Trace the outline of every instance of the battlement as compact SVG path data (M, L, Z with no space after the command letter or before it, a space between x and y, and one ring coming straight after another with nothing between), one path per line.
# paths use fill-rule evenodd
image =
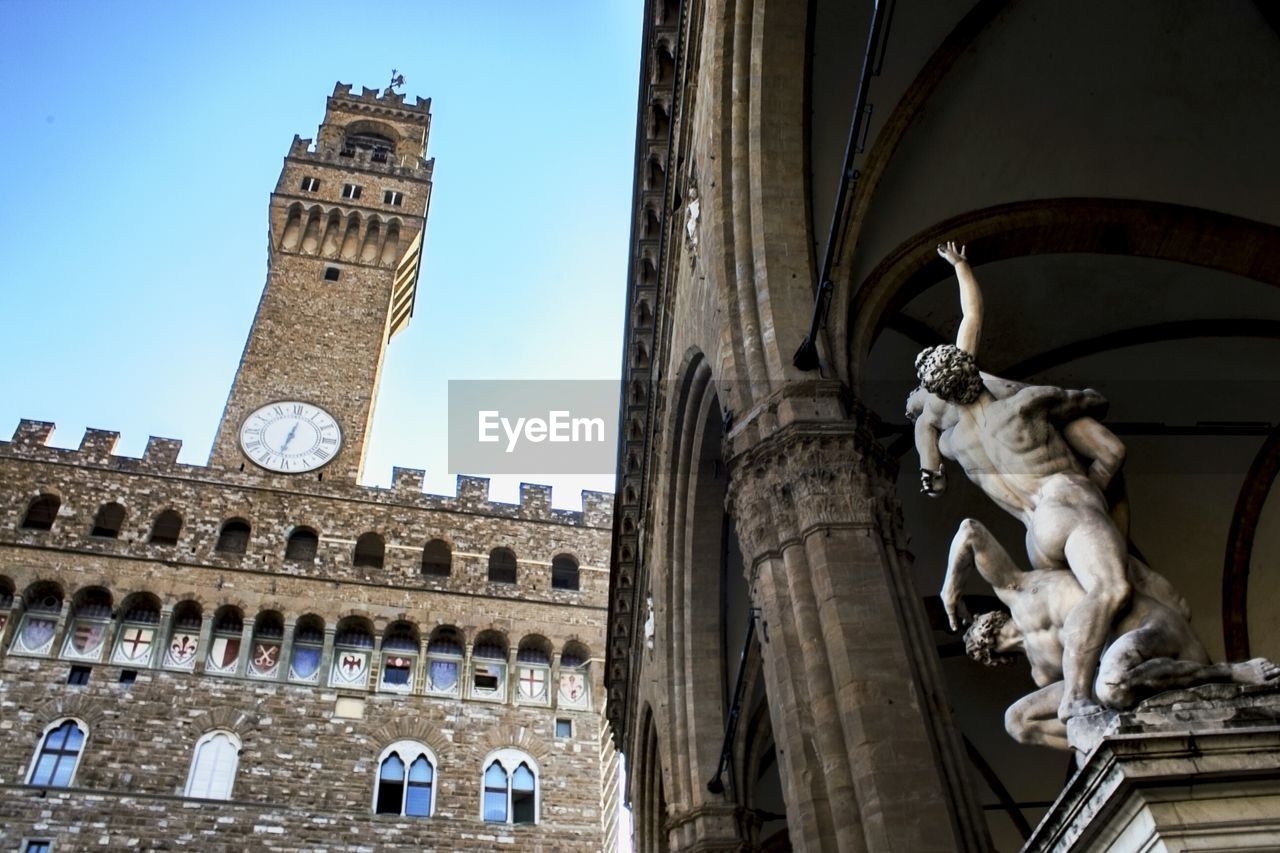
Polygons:
M53 423L22 419L9 442L0 441L0 457L82 467L107 469L139 475L160 475L236 487L265 487L337 499L362 500L434 510L462 512L531 521L540 521L579 526L608 528L611 524L614 498L610 493L582 490L582 511L552 508L552 487L539 484L521 484L519 504L490 501L488 478L458 475L456 497L437 495L423 492L424 470L394 467L390 489L277 475L257 470L243 472L177 462L183 443L179 440L150 436L141 458L114 454L120 436L119 432L88 428L76 449L56 448L48 444L56 428Z
M426 124L430 118L431 98L416 97L416 103L407 103L403 94L390 89L380 90L375 88L361 87L361 94L352 94L352 84L337 82L330 100L346 102L353 107L377 110L393 110L407 118Z
M316 145L314 139L295 135L287 157L345 168L355 168L422 180L431 180L436 158L427 159L410 155L398 156L394 154L356 150L346 151L325 149Z

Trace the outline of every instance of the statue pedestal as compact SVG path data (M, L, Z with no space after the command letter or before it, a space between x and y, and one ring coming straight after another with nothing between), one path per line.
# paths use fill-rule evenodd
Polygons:
M1244 688L1233 685L1207 685L1196 689L1166 692L1125 712L1108 711L1069 722L1069 739L1085 760L1022 850L1033 851L1103 850L1140 851L1241 850L1280 849L1280 694L1273 688Z

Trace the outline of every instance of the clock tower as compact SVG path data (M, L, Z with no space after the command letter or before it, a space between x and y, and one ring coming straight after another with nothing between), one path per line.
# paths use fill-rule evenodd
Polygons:
M214 443L211 466L355 482L361 476L386 344L409 320L413 310L434 160L425 160L430 124L430 99L409 103L392 87L353 94L349 85L339 83L330 97L316 140L295 137L270 201L268 271L266 284Z

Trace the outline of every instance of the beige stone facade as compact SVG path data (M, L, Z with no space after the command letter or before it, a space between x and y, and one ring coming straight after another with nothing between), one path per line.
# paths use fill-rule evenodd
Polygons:
M430 163L421 161L429 118L425 101L410 107L395 93L353 95L338 85L314 151L296 140L271 205L273 248L267 286L209 466L178 463L179 441L152 438L141 459L113 455L117 434L90 429L77 450L49 447L53 424L24 421L0 452L0 723L9 744L0 774L0 835L7 850L47 839L55 849L346 850L382 849L596 851L611 846L616 827L616 759L603 711L602 661L612 496L585 492L582 512L552 509L550 488L525 484L519 505L490 502L486 479L460 477L456 498L423 494L421 471L397 469L387 490L355 483L381 359L389 336L408 319L429 189ZM271 473L240 452L237 432L247 411L277 398L320 404L344 423L344 454L308 474ZM395 157L383 163L361 148L344 155L343 134L378 131L395 140ZM364 181L366 193L403 193L394 216L341 197L341 186ZM371 257L346 258L324 229L332 219L364 241L379 240ZM318 175L318 217L295 202L306 175ZM323 280L325 266L341 268L337 282Z

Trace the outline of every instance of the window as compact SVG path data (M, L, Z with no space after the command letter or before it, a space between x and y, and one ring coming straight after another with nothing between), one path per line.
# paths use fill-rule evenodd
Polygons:
M217 800L229 800L237 771L241 742L233 732L218 730L204 735L197 743L184 794L188 797Z
M300 189L305 192L315 192L319 190L320 186L320 181L314 177L308 176L301 179Z
M243 615L237 607L228 605L219 609L215 615L210 646L205 665L207 673L233 675L237 673L243 632Z
M45 731L26 784L45 787L68 787L73 779L87 732L76 720L67 719L55 723Z
M344 184L342 192L342 198L355 200L360 198L362 190L361 185L348 184Z
M515 584L517 580L517 570L516 555L508 548L495 548L491 553L489 558L488 579L492 582L511 584Z
M590 655L586 647L574 641L567 644L562 651L560 661L558 696L557 704L561 708L587 708L591 700L589 686L589 667Z
M26 841L22 849L24 853L51 853L52 849L52 841L48 839L32 839Z
M183 522L181 517L175 510L169 509L160 513L154 521L149 540L151 544L166 545L173 545L177 543Z
M278 676L284 633L284 624L282 615L276 611L264 611L259 613L254 622L253 631L252 646L248 661L248 673L251 677L275 680Z
M324 281L331 281L335 282L340 280L341 271L339 268L332 266L326 266L323 275Z
M62 609L63 597L62 590L50 582L41 582L30 587L23 596L26 608L12 643L11 651L20 654L44 656L51 651Z
M496 632L489 631L481 634L475 641L472 652L472 685L471 694L473 698L500 700L505 697L507 652L505 637Z
M52 495L41 495L32 501L28 508L21 525L23 529L46 531L50 530L56 518L60 505L60 499Z
M170 669L193 670L196 661L202 622L202 610L197 602L187 600L181 602L175 607L172 620L172 628L163 658L163 666Z
M579 590L579 567L577 562L573 557L566 555L557 555L552 562L552 589L572 590Z
M536 765L531 757L515 749L502 749L490 755L485 767L483 779L482 819L488 822L523 824L533 824L538 822L538 790Z
M458 694L463 653L462 641L457 629L450 626L441 626L434 629L428 644L427 659L427 689L430 693L453 695Z
M125 513L124 509L119 503L111 502L100 507L95 516L94 522L90 535L96 537L117 539L123 524Z
M424 548L422 559L422 572L424 576L439 577L448 577L451 573L451 548L445 541L438 539L432 539Z
M318 535L315 530L305 527L295 529L289 536L286 546L285 559L301 562L314 562L318 547Z
M72 666L68 675L67 684L74 686L82 686L89 683L92 670L87 666Z
M109 644L111 631L112 601L110 593L99 587L84 589L76 594L72 609L72 627L67 631L61 653L62 657L96 662L101 660L104 646Z
M111 659L113 663L134 666L149 666L153 658L154 649L158 643L157 637L160 614L159 600L147 592L132 595L121 608L122 619L113 654Z
M298 620L294 630L293 647L289 664L288 676L290 681L315 684L319 681L324 639L324 622L317 616L310 614Z
M374 813L420 817L429 817L433 809L432 793L434 784L435 758L423 744L410 741L400 741L384 750L379 765L378 776L375 789Z
M392 190L386 190L384 193L384 204L395 206L401 206L403 201L403 194L400 192Z
M558 718L555 722L555 736L561 738L572 738L572 722L570 719Z
M517 653L517 679L516 683L517 697L520 701L531 702L546 702L548 698L548 685L550 673L550 645L543 637L529 636L521 640Z
M234 518L224 523L220 531L218 539L215 545L215 551L228 554L239 555L246 553L251 531L250 525L244 519Z
M389 691L407 693L412 692L419 650L419 634L414 626L406 622L395 622L384 632L382 648L383 652L381 676L381 689Z
M136 681L138 673L136 670L122 670L120 674L119 681L120 684L128 686L133 685Z
M379 569L383 568L384 562L385 546L382 536L374 532L368 532L358 538L353 555L353 565L358 568L372 568Z
M363 688L367 686L371 655L374 642L372 628L368 621L360 617L348 617L338 624L334 642L334 650L330 680L332 686L356 688Z

